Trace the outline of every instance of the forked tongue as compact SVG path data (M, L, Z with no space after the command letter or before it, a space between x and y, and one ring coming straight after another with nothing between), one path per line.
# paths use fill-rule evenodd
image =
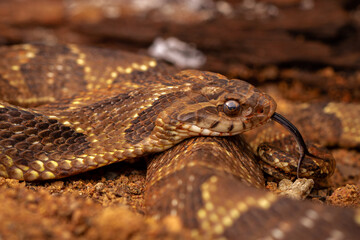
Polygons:
M299 131L291 122L281 115L275 112L272 116L271 119L272 119L280 124L291 132L295 139L299 148L300 155L297 167L297 178L299 178L299 172L301 164L305 156L305 155L316 158L319 158L310 153L304 141L302 136Z

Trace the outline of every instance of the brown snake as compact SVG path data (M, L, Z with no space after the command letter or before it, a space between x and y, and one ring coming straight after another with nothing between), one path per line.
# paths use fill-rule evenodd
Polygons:
M30 181L65 177L127 159L140 157L150 153L161 152L192 136L228 136L238 134L266 123L275 111L276 105L272 98L245 82L238 80L230 80L219 74L189 70L180 72L151 58L120 52L81 47L73 45L52 47L32 45L23 45L0 49L0 79L1 86L0 93L3 100L0 104L0 176ZM205 138L190 139L155 158L149 165L147 200L150 214L159 216L170 215L180 216L181 206L178 199L185 199L187 189L178 197L170 197L170 204L157 200L157 196L171 193L172 184L164 184L175 177L179 186L185 186L179 175L194 183L200 178L196 192L202 196L203 201L187 205L192 213L182 212L185 227L192 229L193 238L204 234L209 237L222 236L233 238L237 235L226 234L226 229L238 228L235 220L251 206L259 206L268 210L277 199L272 195L254 192L234 181L234 176L258 187L263 186L263 178L257 164L246 160L255 158L241 138L234 137L229 139ZM235 193L228 198L233 202L224 207L218 197L209 205L207 200L212 199L219 187L210 187L214 184L230 184L237 187L223 188L226 193ZM331 161L318 170L330 175L334 167ZM211 216L212 209L218 209L226 220ZM242 204L240 193L248 192L250 200ZM34 109L33 105L47 103ZM240 210L231 206L241 204ZM12 104L32 107L28 108L18 107ZM346 218L351 218L353 213L349 212ZM234 140L241 145L235 148ZM212 153L216 148L220 155ZM194 202L200 196L195 194ZM209 153L209 157L198 157L205 155Z

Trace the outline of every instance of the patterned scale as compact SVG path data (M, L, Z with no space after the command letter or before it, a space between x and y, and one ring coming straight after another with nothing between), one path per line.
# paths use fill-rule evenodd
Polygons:
M276 108L276 104L271 97L242 80L230 80L219 74L193 70L179 71L172 67L148 57L124 52L69 45L65 46L20 45L0 48L0 86L0 176L28 181L61 178L127 159L138 158L150 154L163 152L153 157L148 169L146 203L148 214L157 218L168 216L178 217L183 226L191 230L191 237L220 238L235 238L242 235L248 239L286 239L290 236L300 236L305 230L317 236L339 239L349 239L359 234L360 212L355 210L343 210L276 197L270 193L249 187L263 188L264 178L256 156L243 138L236 135L264 124L269 120ZM327 178L335 170L332 157L323 162L309 161L322 167L313 170L315 175L322 171L321 178ZM335 222L340 218L351 225L347 226ZM212 136L206 138L193 136Z

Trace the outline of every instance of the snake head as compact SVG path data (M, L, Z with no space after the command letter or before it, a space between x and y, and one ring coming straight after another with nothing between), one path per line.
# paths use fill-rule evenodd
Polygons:
M231 80L219 74L191 70L180 72L182 79L187 78L192 84L187 92L184 103L176 108L177 114L173 116L180 125L181 129L186 130L192 135L217 136L226 136L238 134L256 127L267 122L275 112L276 107L276 103L271 97L245 81L234 79Z

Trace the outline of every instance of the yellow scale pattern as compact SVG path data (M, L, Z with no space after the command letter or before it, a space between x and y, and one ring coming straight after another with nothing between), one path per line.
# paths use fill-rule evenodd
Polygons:
M50 161L45 156L41 160L31 162L31 166L33 170L29 171L29 167L25 166L19 166L19 168L12 167L11 177L17 179L25 179L31 181L39 178L44 179L52 179L56 177L55 173L58 167L66 170L74 167L81 168L86 163L92 165L96 168L109 164L106 159L115 159L112 155L116 155L118 159L124 158L123 155L136 157L135 148L130 148L112 152L100 153L104 151L98 151L94 150L92 155L84 154L80 156L68 156L68 159L60 162ZM102 88L106 85L111 85L116 78L121 74L123 75L130 74L134 71L146 71L157 66L156 60L149 58L139 58L143 61L137 62L126 62L126 64L114 66L114 67L107 66L104 72L102 72L100 79L97 72L93 73L92 69L97 66L95 62L87 60L87 55L75 45L68 45L72 53L77 56L76 65L84 67L85 76L84 77L87 83L86 90L90 90ZM27 85L20 71L20 66L27 63L37 56L38 51L37 47L29 44L19 46L21 56L16 59L16 63L9 63L10 67L2 77L9 80L10 85L16 88L24 91L28 91ZM70 122L67 116L55 115L50 115L48 119L53 119L58 121L64 125L70 127L79 133L87 133L93 129L90 127L85 127L79 122ZM16 98L17 102L23 104L30 104L38 102L54 102L56 98L47 96L43 97L32 97L22 98L21 95L27 96L30 93L25 92ZM92 92L87 95L73 99L69 106L69 110L73 110L90 103L88 101L95 98ZM9 177L5 167L10 167L14 165L13 160L7 155L6 158L0 166L0 176ZM123 88L128 90L130 86L134 89L142 85L137 85L129 81L122 81ZM94 143L104 140L102 135L96 137L93 133L89 133L89 140ZM49 85L55 82L54 73L50 71L46 73L47 78L46 80ZM155 99L150 99L144 102L148 105L139 107L144 108L150 106ZM66 67L60 64L56 66L57 70L61 70ZM0 108L6 108L3 104ZM95 161L104 162L99 164ZM33 112L38 112L34 109ZM46 161L46 166L43 165Z
M198 149L202 149L201 158L187 160L180 156L173 158L165 158L161 161L152 165L153 169L149 169L148 190L155 186L150 199L156 203L164 204L169 201L168 215L181 216L186 208L188 203L187 194L198 194L203 204L193 206L194 215L199 228L191 230L191 236L195 238L207 236L222 239L227 230L234 226L240 218L254 209L269 210L277 202L278 198L272 194L259 191L255 193L249 190L245 190L246 195L234 194L237 189L224 180L228 175L232 176L232 180L239 178L252 185L259 188L263 186L264 180L257 164L247 162L246 158L236 158L234 149L222 151L221 156L217 156L217 148L211 144L204 144ZM0 175L19 179L34 180L39 178L44 179L51 179L57 177L54 173L60 168L66 170L87 166L86 170L99 167L125 158L138 156L142 154L142 149L130 144L126 146L122 143L114 142L109 146L105 147L100 144L108 140L106 135L102 131L98 134L93 132L93 127L82 123L69 116L63 116L54 112L47 117L51 120L56 120L65 126L71 127L77 134L85 134L92 147L81 155L69 154L58 161L60 156L51 156L56 160L50 160L45 154L39 156L27 166L18 164L9 175L6 169L17 164L10 156L4 154L0 166ZM70 45L71 54L76 57L75 64L78 69L83 68L86 90L95 90L91 95L81 94L62 106L69 112L75 111L88 104L105 93L100 90L106 87L111 88L116 82L119 77L137 72L145 72L159 66L155 60L145 57L138 61L124 61L120 64L102 64L101 66L88 54L75 45ZM3 75L7 79L15 78L11 86L27 90L21 71L21 65L35 58L37 53L37 48L30 45L24 45L21 49L23 55L17 63L10 62L10 71ZM156 85L158 94L148 98L141 99L138 107L141 111L147 109L162 96L176 89L177 87ZM320 215L313 210L308 210L300 221L306 228L311 228ZM18 102L30 103L38 101L45 102L52 102L55 98L50 96L42 99L38 97L18 98ZM279 224L270 234L274 237L280 239L290 227ZM45 73L47 85L57 85L56 71L49 71ZM185 188L181 195L171 194L166 200L161 197L175 188L173 187ZM141 84L135 84L130 81L122 81L123 88L130 89L140 88ZM338 114L339 109L334 105L329 105L325 112ZM217 88L205 87L203 91L217 95ZM360 214L357 210L352 218L359 226L360 222ZM205 74L200 76L187 71L183 76L194 74L194 78L204 79ZM59 61L54 70L62 70L67 68ZM198 146L190 140L184 145L194 149ZM165 125L166 117L157 119L161 127ZM52 113L53 109L39 108L39 112ZM168 147L165 139L162 146L154 146L161 150ZM357 130L350 128L344 132L358 134ZM208 152L214 153L207 159L202 156ZM131 112L131 119L138 117L138 113ZM216 157L227 159L222 162L214 161ZM108 111L116 115L118 109L114 108ZM184 129L180 134L192 135ZM9 107L5 104L0 104L0 109ZM204 176L208 177L210 172L213 175L202 182ZM156 184L163 184L164 188L156 188ZM344 119L349 116L337 115L337 117ZM249 160L254 160L253 155L248 154ZM194 174L186 174L187 170L192 170ZM180 86L190 88L192 84ZM119 133L121 139L126 133ZM243 145L240 152L246 152ZM66 87L64 92L72 90ZM242 184L236 181L237 187ZM220 142L229 140L214 140ZM200 106L207 107L206 103ZM175 129L166 129L171 132ZM182 173L186 180L180 176ZM121 93L121 87L117 93ZM215 75L208 74L207 77ZM173 144L170 140L169 146ZM200 135L193 132L193 135ZM38 141L32 144L37 145ZM198 180L201 184L197 185Z
M135 70L146 71L150 68L156 67L157 64L155 60L151 60L146 63L138 63L134 62L126 66L117 66L116 69L107 68L102 77L98 80L97 76L91 74L91 69L86 60L86 54L81 52L76 45L69 45L73 52L73 53L78 54L79 58L75 62L81 66L86 66L84 70L86 74L85 79L88 83L86 87L89 90L98 89L102 87L104 82L110 86L119 74L130 74ZM88 165L92 165L96 168L107 165L111 162L121 160L122 158L135 157L139 154L134 154L137 150L134 148L129 148L125 150L121 149L121 150L108 151L105 153L98 153L103 149L94 149L92 155L85 154L77 157L73 156L67 160L64 160L58 164L56 161L49 161L47 166L50 171L56 171L56 168L60 166L63 169L70 169L73 167L81 167L85 165L85 160ZM54 119L67 126L71 127L77 132L86 134L93 129L88 126L85 130L80 122L69 122L68 117L56 116L49 116L50 119ZM68 109L75 109L85 104L89 104L89 100L94 98L93 94L91 97L86 98L76 98L70 103L71 107ZM88 133L88 140L94 143L105 140L103 136L97 136L92 133ZM56 177L55 175L47 171L41 174L43 179L52 179ZM39 173L32 171L27 178L30 181L39 177ZM40 173L45 170L43 166L41 168L42 161L37 161L33 164L40 164L37 168ZM130 82L125 82L125 85L130 83L133 88L139 87L139 85L135 85ZM151 106L151 102L146 106L141 106L140 109ZM102 161L104 163L97 164ZM91 166L88 170L92 170ZM92 82L98 83L96 85ZM21 175L20 171L18 175ZM109 161L105 160L109 159Z
M201 189L202 199L204 203L204 207L197 211L197 216L201 222L201 228L203 232L209 233L210 236L214 236L223 234L224 230L232 226L235 220L239 218L241 214L247 211L251 208L255 207L264 209L268 209L275 200L277 199L274 194L269 193L263 197L255 199L254 197L250 196L246 196L243 200L234 202L229 195L228 198L224 197L224 199L229 199L224 202L218 202L218 198L216 198L219 186L221 188L218 184L218 180L219 180L217 176L212 176L209 180L201 185ZM197 236L197 230L193 230L193 236Z

